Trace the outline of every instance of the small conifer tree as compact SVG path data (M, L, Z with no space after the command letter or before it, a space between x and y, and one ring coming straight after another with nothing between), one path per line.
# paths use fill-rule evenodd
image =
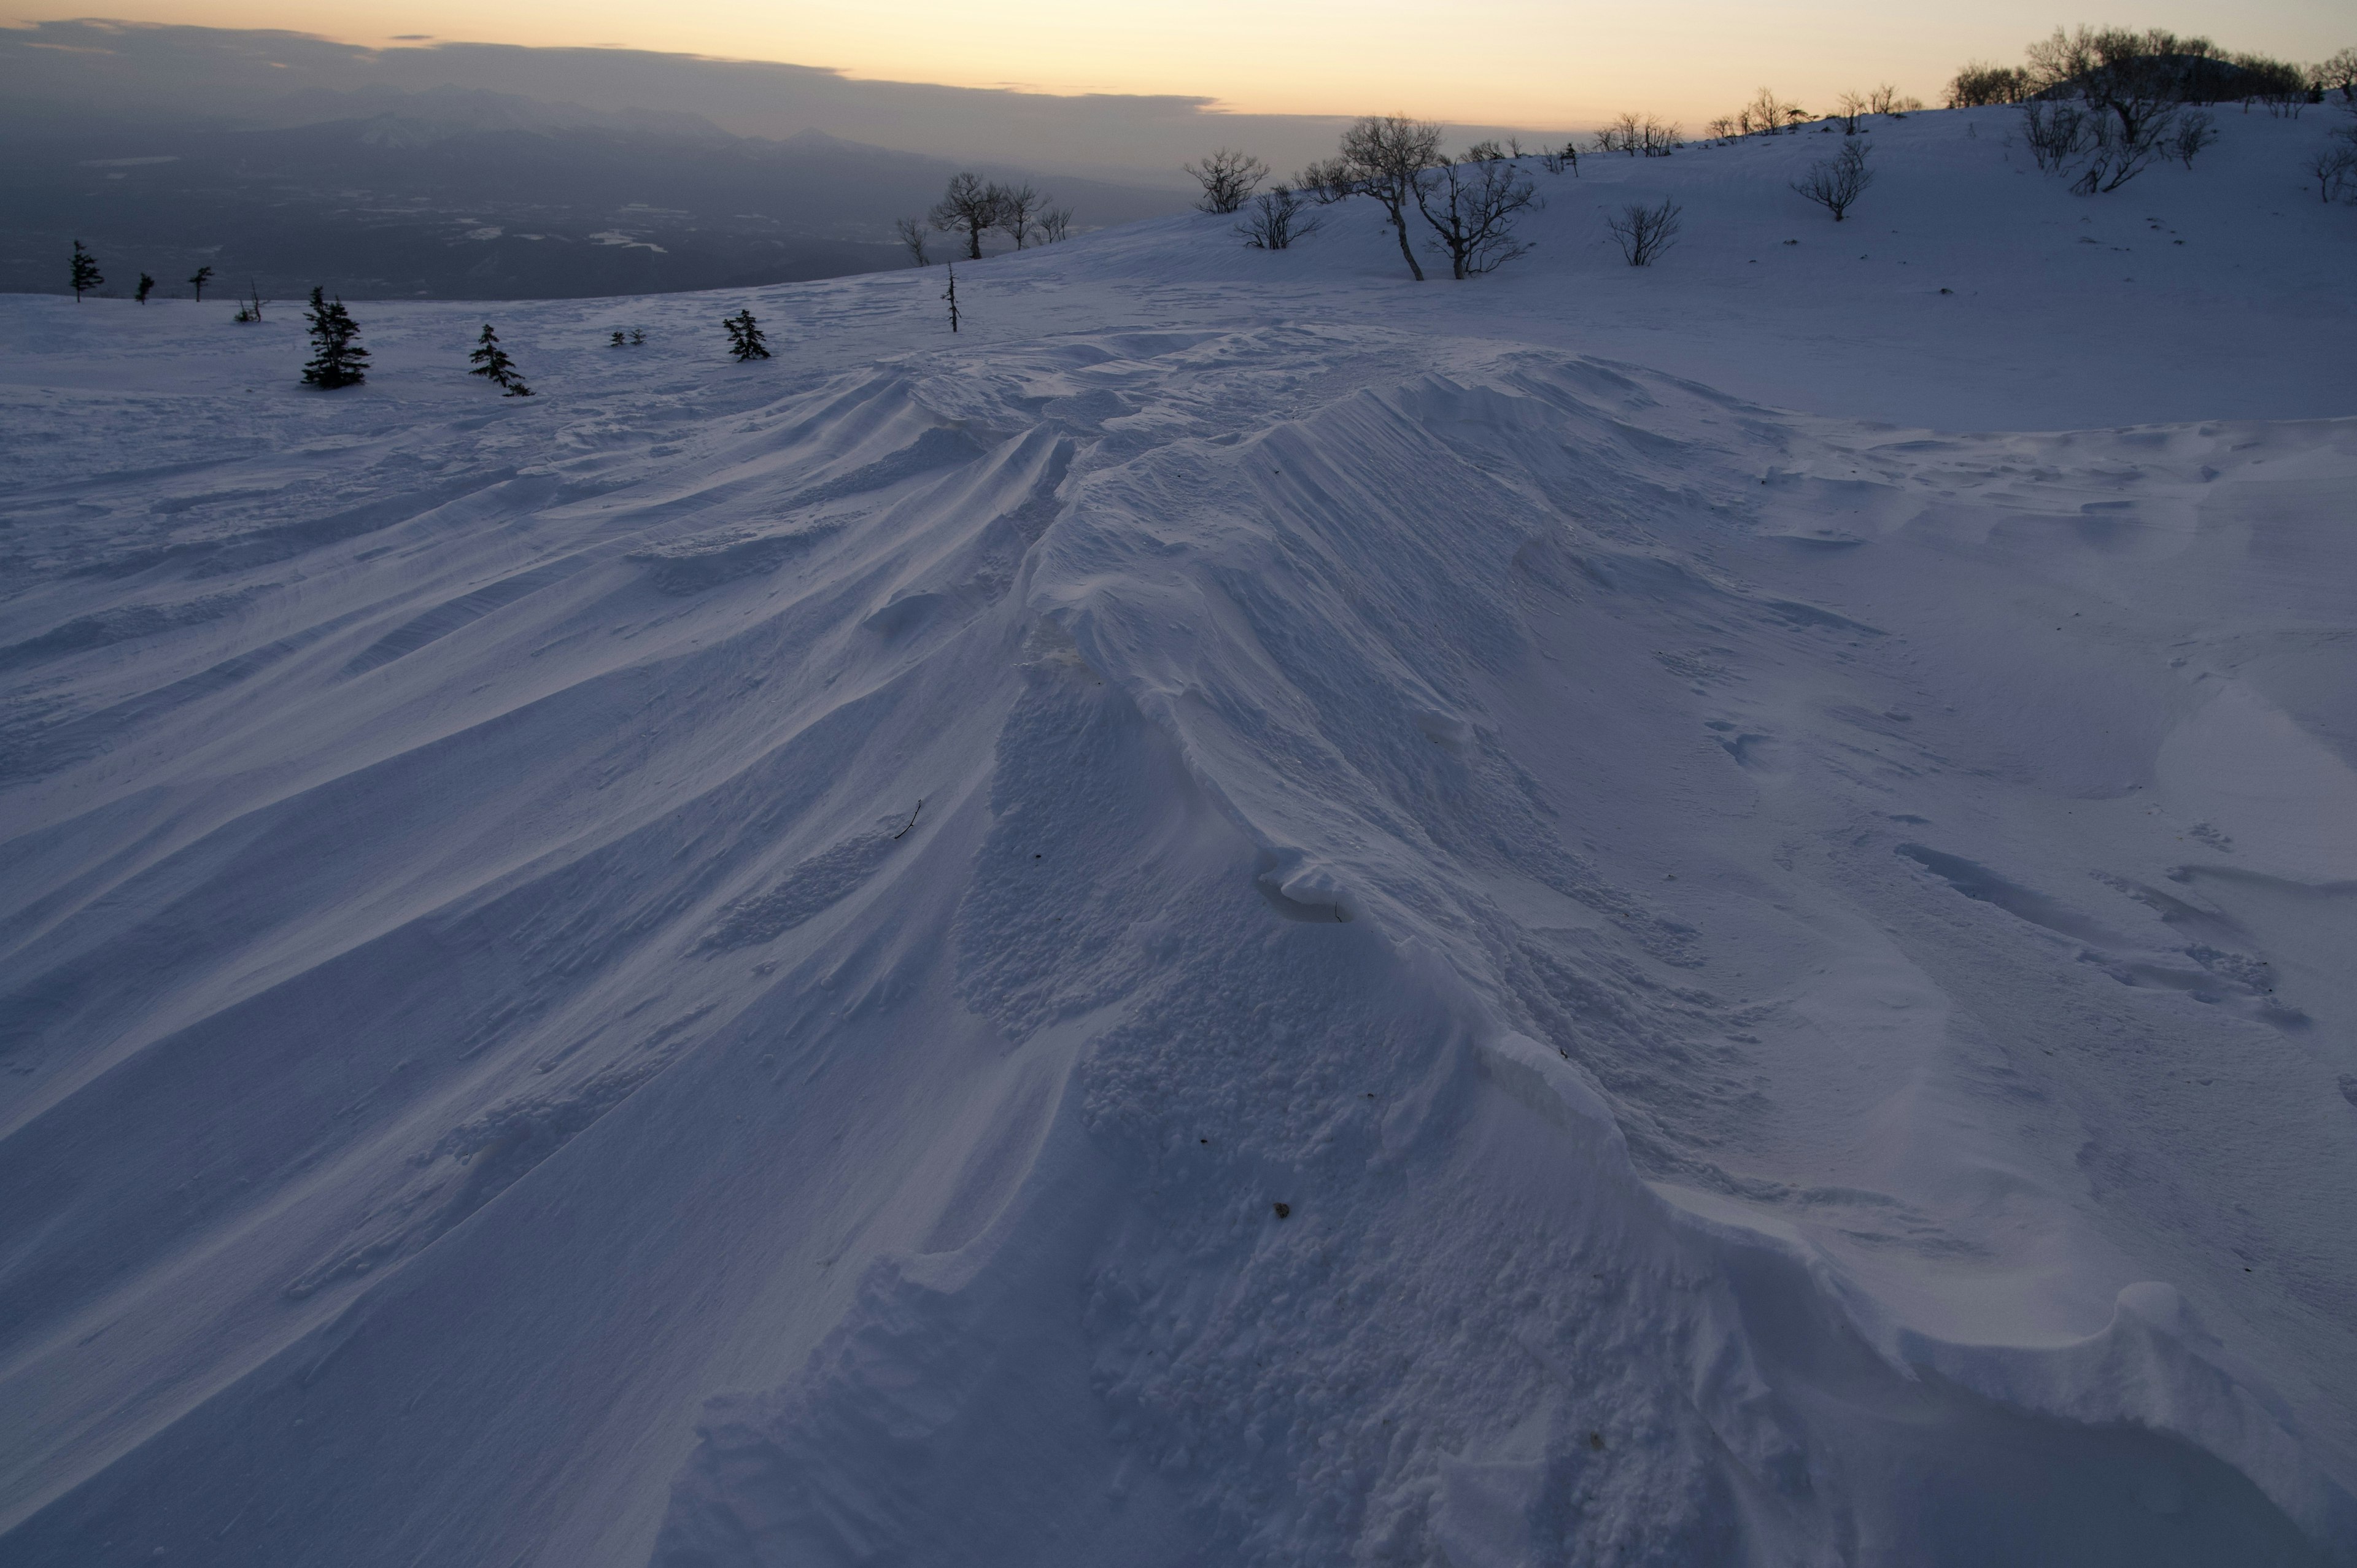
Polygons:
M626 342L625 332L621 329L613 329L610 334L609 346L616 347L625 346Z
M949 325L953 335L958 332L960 322L960 309L956 294L953 264L948 268L948 285L942 298L947 302Z
M70 267L70 284L78 303L84 293L101 285L104 281L95 259L77 238L72 242L72 254Z
M187 280L193 286L195 300L200 304L204 288L213 275L213 270L209 264L201 267Z
M749 308L744 308L733 317L724 318L724 326L730 337L730 351L739 362L770 359L765 338Z
M528 397L534 394L522 381L511 359L501 347L491 324L486 322L477 344L469 358L474 367L469 373L483 376L504 390L505 395Z
M144 305L156 285L156 279L143 272L139 275L135 295L135 302Z
M630 342L631 346L643 346L646 335L642 328L634 328L630 330Z
M326 301L322 288L313 287L307 319L315 352L302 373L302 382L329 391L364 382L369 351L358 342L359 328L340 300Z

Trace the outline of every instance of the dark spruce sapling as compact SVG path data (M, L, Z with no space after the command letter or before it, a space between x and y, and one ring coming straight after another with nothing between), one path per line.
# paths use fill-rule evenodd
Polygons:
M201 267L187 280L192 287L196 302L201 303L203 290L213 275L213 269L209 265Z
M359 328L340 300L326 300L322 288L314 286L306 316L314 355L303 369L302 382L328 391L364 383L369 351L359 343Z
M100 286L104 281L95 259L77 238L72 242L72 252L70 263L70 285L78 303L84 293Z
M765 338L749 308L743 308L735 316L724 318L723 324L730 338L730 351L740 363L771 358Z
M487 322L469 358L472 367L469 373L485 377L493 384L501 388L508 397L527 397L534 395L522 379L512 360L500 345L491 324Z
M139 274L135 294L135 304L144 305L156 285L156 281L151 275L143 272Z

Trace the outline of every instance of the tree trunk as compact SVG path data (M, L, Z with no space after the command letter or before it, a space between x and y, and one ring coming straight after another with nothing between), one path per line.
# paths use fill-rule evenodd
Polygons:
M1405 220L1405 200L1386 202L1404 257L1409 266L1415 281L1425 282L1425 275L1410 244L1408 228Z

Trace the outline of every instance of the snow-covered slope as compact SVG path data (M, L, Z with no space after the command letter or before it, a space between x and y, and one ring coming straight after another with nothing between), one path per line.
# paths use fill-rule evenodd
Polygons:
M480 313L427 305L360 310L378 369L364 390L304 394L292 311L239 328L211 306L0 300L7 501L0 847L0 1555L12 1564L1861 1563L2357 1563L2357 601L2347 294L2357 214L2302 197L2292 165L2323 125L2235 117L2206 160L2088 203L2010 166L2003 114L1923 115L1875 132L1883 180L1839 229L1781 188L1819 137L1615 164L1551 183L1535 254L1477 284L1410 285L1365 213L1282 255L1245 253L1208 217L1142 226L960 272L970 330L942 331L938 270L737 295L494 307L540 397L502 402L459 372ZM1664 192L1685 204L1688 242L1654 270L1620 267L1598 210ZM781 357L726 364L716 318L749 303Z

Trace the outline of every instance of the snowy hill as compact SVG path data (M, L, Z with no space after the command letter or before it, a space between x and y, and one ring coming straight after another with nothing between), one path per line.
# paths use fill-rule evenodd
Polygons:
M2295 165L2329 124L2229 116L2219 147L2092 201L2029 172L1995 110L1878 125L1880 182L1838 228L1783 188L1822 136L1604 162L1547 183L1534 253L1487 280L1412 285L1372 215L1345 209L1296 251L1249 253L1211 217L1159 220L959 271L968 330L943 331L940 268L731 294L499 306L499 329L541 395L505 401L461 372L480 311L419 304L358 310L376 365L364 389L304 392L294 310L5 298L0 787L0 1555L12 1564L1640 1563L2357 1563L2357 712L2351 209L2302 192ZM1685 207L1685 241L1653 269L1620 266L1601 214L1666 195ZM780 358L728 364L716 321L748 305Z

